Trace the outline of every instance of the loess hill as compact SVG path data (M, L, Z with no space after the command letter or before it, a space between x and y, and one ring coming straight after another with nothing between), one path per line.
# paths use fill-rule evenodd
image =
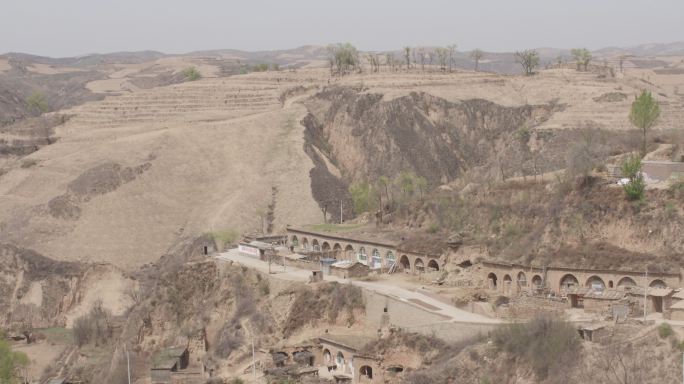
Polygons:
M605 151L614 156L633 150L634 134L627 117L632 97L643 88L653 91L664 109L656 130L662 138L676 130L684 115L679 87L684 81L677 71L632 68L616 77L570 69L547 69L531 77L462 71L443 73L436 70L368 73L333 78L314 61L296 63L297 69L230 76L230 60L199 57L149 57L137 61L97 66L97 76L79 85L86 96L40 118L30 118L3 126L2 136L8 150L0 153L0 242L29 249L56 260L109 262L128 269L157 260L181 238L193 238L209 232L260 230L264 216L276 230L288 225L323 221L323 208L344 202L345 217L351 214L348 189L350 183L376 180L382 175L393 177L406 170L425 177L432 188L466 177L476 180L518 177L565 168L568 143L578 141L587 129L606 133ZM197 65L204 78L179 84L178 72L189 65ZM37 127L43 130L36 144L26 140ZM45 72L56 63L24 66ZM2 76L10 76L17 66L5 65ZM680 64L665 60L663 65L671 69Z

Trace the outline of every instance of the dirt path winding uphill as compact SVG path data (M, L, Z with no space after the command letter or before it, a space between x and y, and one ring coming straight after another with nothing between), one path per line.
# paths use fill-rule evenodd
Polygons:
M31 155L38 166L13 169L0 180L0 240L25 245L56 259L106 261L129 267L156 260L182 234L199 234L214 230L250 230L258 227L257 210L266 208L272 199L272 187L277 188L275 224L315 222L321 219L321 212L311 195L309 173L313 165L303 150L303 127L298 123L306 112L299 103L280 104L278 97L288 83L255 74L232 78L210 79L127 94L73 108L74 118L58 129L59 141Z

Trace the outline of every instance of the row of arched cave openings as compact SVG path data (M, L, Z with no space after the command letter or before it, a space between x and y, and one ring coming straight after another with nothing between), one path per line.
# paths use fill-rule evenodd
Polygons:
M607 288L612 289L616 288L621 289L637 286L636 282L633 278L626 276L620 278L616 285L613 280L608 280L608 284L605 283L604 279L597 275L593 275L586 280L583 286L589 288L602 290ZM569 273L562 276L557 285L560 290L566 290L570 288L581 286L579 280L575 275ZM527 275L522 271L517 274L515 287L521 289L528 286L527 279ZM489 288L495 290L499 289L500 281L496 273L490 272L488 275ZM511 274L504 274L503 279L503 288L504 292L510 291L513 287L513 280ZM532 287L541 288L544 286L544 282L540 274L533 274L531 281ZM649 287L654 288L664 288L667 286L665 282L659 279L655 279L650 282Z
M384 254L377 248L370 248L370 259L368 251L365 246L360 245L355 248L352 244L347 244L343 247L340 243L336 242L331 245L328 241L320 241L314 238L310 242L307 237L302 237L292 236L290 240L290 248L292 252L298 249L317 252L328 253L329 257L360 262L374 268L384 267L388 268L396 263L396 256L393 250L387 250ZM426 264L422 258L416 256L413 260L408 256L404 254L399 258L399 265L406 271L410 271L414 270L420 272L425 271L427 265L427 270L439 271L439 263L434 259L428 260Z
M338 351L334 359L329 349L324 349L323 356L326 363L327 364L335 363L336 369L348 373L353 369L351 363L350 365L342 351ZM373 368L368 365L363 365L359 367L359 376L362 378L373 379ZM392 375L403 372L403 366L399 365L393 365L386 368L387 373Z

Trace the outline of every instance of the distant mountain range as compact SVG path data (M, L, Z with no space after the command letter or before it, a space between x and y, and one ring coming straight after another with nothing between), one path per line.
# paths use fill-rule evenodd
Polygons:
M659 43L649 44L644 44L626 48L612 47L603 48L595 51L596 54L607 56L620 55L651 56L673 56L684 55L684 41L669 43L663 44Z
M291 49L266 51L247 51L232 49L223 49L196 51L183 54L167 54L155 51L118 52L101 54L97 53L73 57L53 58L23 53L7 53L0 56L6 58L10 57L31 62L53 65L70 66L86 66L110 63L135 63L158 59L163 57L182 56L213 56L232 57L249 61L268 61L275 62L288 59L325 59L327 52L325 46L318 46L308 45ZM592 51L597 56L612 56L623 55L646 56L663 56L684 55L684 40L680 42L643 44L629 47L607 47ZM550 47L540 47L536 49L542 58L553 58L570 55L570 49L562 49ZM485 52L488 56L500 57L510 55L514 52ZM458 53L467 57L467 51ZM400 50L389 50L386 52L400 52Z

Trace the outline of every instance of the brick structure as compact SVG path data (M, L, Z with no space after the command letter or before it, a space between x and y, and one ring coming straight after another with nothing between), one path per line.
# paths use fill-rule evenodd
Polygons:
M650 288L681 288L681 274L672 272L653 273L649 271L648 281L644 281L645 276L642 271L613 270L599 269L573 268L550 266L546 268L509 263L493 262L484 261L477 268L481 278L480 284L483 288L505 295L515 295L524 291L530 292L542 288L559 295L564 294L570 287L579 287L599 289L613 289L627 291L629 287L644 286L646 282Z
M331 275L337 276L344 279L351 278L357 278L367 276L369 273L369 267L359 262L343 261L331 265L329 269Z
M384 234L388 238L376 237L372 238L368 235L344 233L324 232L292 227L287 227L288 246L293 251L309 251L320 252L326 257L340 260L357 261L368 266L371 270L388 271L395 263L398 268L411 273L419 273L431 270L440 270L442 266L440 260L442 252L437 244L432 243L432 247L418 246L409 239L396 234Z

